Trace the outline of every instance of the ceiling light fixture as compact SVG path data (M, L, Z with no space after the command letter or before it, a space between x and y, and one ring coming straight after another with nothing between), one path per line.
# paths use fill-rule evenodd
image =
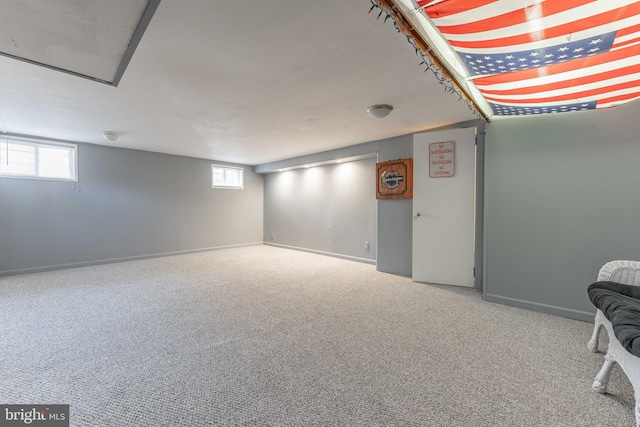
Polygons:
M113 142L119 139L120 135L119 133L111 131L103 131L102 134L105 139L109 141Z
M371 106L366 110L369 115L374 118L383 118L389 115L393 108L391 105L383 104L377 104L379 105L375 105Z

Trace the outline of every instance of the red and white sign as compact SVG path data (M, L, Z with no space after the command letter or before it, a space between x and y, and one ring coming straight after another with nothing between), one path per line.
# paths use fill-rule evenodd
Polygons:
M429 175L433 178L450 177L454 176L455 170L455 142L453 141L446 142L434 143L429 144Z

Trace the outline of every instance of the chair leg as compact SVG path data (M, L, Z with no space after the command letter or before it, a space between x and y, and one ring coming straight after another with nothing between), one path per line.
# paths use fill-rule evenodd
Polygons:
M594 352L594 353L598 351L598 343L600 331L603 325L596 316L594 327L594 329L591 338L588 343L587 348L590 352Z
M593 390L599 393L607 393L607 387L612 369L616 362L607 356L605 356L605 360L601 369L594 380L592 387Z

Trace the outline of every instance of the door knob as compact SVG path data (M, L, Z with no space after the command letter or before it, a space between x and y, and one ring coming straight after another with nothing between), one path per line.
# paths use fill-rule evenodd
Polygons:
M421 215L421 212L417 212L416 215L418 217L422 216Z

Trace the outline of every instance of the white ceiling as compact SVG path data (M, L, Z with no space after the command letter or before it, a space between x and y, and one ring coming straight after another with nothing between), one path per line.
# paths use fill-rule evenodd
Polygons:
M472 120L477 118L457 96L446 94L431 73L424 73L414 49L389 21L377 20L378 10L369 14L370 0L273 0L254 2L195 0L162 0L117 88L10 58L0 56L0 132L116 146L254 165ZM368 106L382 103L394 105L394 111L385 119L372 119L364 112ZM37 27L47 25L47 15L38 14L31 21L35 36L42 33ZM123 134L116 143L107 142L100 134L105 129ZM0 3L0 15L11 16L13 0ZM95 30L86 25L80 37L96 37ZM113 8L123 7L127 0L109 1ZM89 62L93 61L90 53L77 52ZM73 0L57 0L58 3L78 3Z

